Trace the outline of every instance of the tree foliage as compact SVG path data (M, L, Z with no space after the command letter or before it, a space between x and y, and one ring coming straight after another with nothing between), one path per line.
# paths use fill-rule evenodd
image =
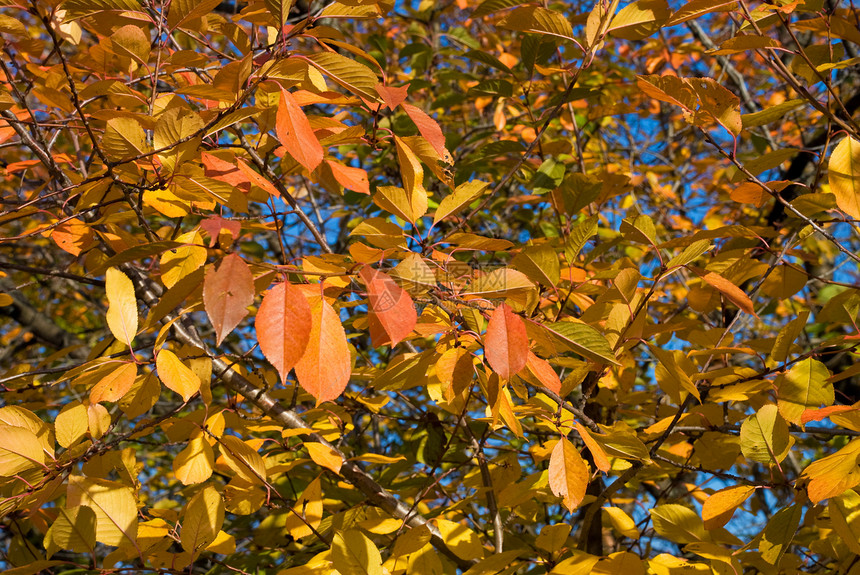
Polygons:
M488 574L860 573L860 418L858 390L860 207L860 10L840 0L671 0L526 3L515 0L426 1L8 0L0 7L0 157L2 164L0 227L0 358L0 565L17 575L69 571L93 573Z

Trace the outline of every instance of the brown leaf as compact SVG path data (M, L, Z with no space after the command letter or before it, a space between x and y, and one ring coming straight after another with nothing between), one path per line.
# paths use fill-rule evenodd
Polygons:
M216 332L217 346L248 314L247 308L254 302L254 286L253 277L249 267L237 254L231 254L223 258L217 270L211 268L206 275L204 282L203 297L205 309Z

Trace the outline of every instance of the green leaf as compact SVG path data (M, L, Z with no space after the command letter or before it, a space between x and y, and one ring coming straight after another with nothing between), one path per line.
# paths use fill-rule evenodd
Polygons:
M777 565L791 543L799 526L803 511L803 505L793 505L778 511L769 521L760 537L759 548L763 559L772 565Z
M601 364L621 365L615 360L615 355L608 341L598 330L586 324L571 322L557 322L541 325L561 352L567 351L576 353L586 358Z
M379 97L374 87L380 82L377 75L367 66L353 59L334 52L317 52L308 56L308 61L321 72L326 75L339 85L371 102L377 102Z
M433 225L435 225L444 218L463 209L476 199L483 195L489 187L488 183L476 180L458 185L453 193L442 199L434 215Z

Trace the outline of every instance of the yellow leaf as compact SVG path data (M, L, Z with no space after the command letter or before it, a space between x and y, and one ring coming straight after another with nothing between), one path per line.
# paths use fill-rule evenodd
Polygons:
M434 521L447 546L460 558L469 560L483 557L484 553L484 549L479 536L474 531L464 524L442 519L438 519Z
M321 494L321 485L320 478L316 477L306 488L293 506L294 513L289 513L286 517L284 528L295 540L312 535L314 531L310 528L316 529L320 526L323 514L323 504Z
M303 445L308 451L312 460L319 465L339 474L343 463L343 459L339 453L330 447L316 442L307 442Z
M744 456L751 460L763 463L778 463L787 456L791 443L787 424L778 412L777 406L772 404L766 404L757 413L752 415L742 424L740 433L741 447Z
M832 153L828 165L828 176L831 192L835 195L838 207L845 213L855 219L860 219L860 142L849 136L840 141Z
M561 438L554 447L551 454L548 472L550 488L555 495L563 498L564 505L572 512L578 507L584 497L589 480L589 474L587 466L576 447L567 438Z
M185 485L200 483L208 479L212 474L214 466L214 454L212 448L201 434L189 441L187 447L180 452L173 461L173 469L177 478Z
M382 560L378 550L371 540L360 531L355 529L341 532L336 532L333 539L331 549L331 556L334 568L342 575L383 575Z
M813 462L802 471L801 477L809 479L807 490L810 500L814 503L837 496L854 487L860 483L860 468L858 468L858 459L860 459L860 439L855 438L837 452Z
M808 358L793 365L791 369L777 378L779 412L787 421L800 425L804 410L829 406L833 404L835 397L833 385L828 379L831 375L826 365L814 359Z
M183 549L193 554L209 545L215 541L221 529L224 519L224 502L220 493L213 486L208 486L196 494L188 503L183 517L180 541Z
M97 478L88 478L80 476L71 476L69 480L66 503L67 509L83 505L90 507L96 514L96 541L109 545L118 546L126 539L130 542L135 542L137 531L137 507L133 489L120 483Z
M605 451L602 447L592 436L588 429L578 422L575 422L575 427L581 438L591 454L595 465L599 470L605 473L611 469L611 465Z
M651 518L656 532L667 539L676 543L691 543L700 541L706 538L703 522L696 512L689 508L678 504L666 504L654 507L650 511Z
M130 347L137 331L138 325L138 309L133 285L130 279L117 268L111 267L106 272L106 294L109 305L106 316L106 320L109 328L116 339L124 343Z
M551 553L555 553L559 551L565 546L571 529L571 525L566 523L551 525L547 525L542 528L535 542L536 546Z
M201 267L206 262L207 251L203 244L202 236L196 230L182 235L175 240L186 245L167 252L160 258L161 277L162 281L168 288L172 287L182 279Z
M832 525L843 541L853 553L860 554L860 494L850 489L839 495L830 499L828 507Z
M395 141L398 161L405 191L411 211L409 221L414 222L424 215L428 208L427 192L423 186L424 173L421 162L409 146L399 137L395 136Z
M621 509L617 507L603 507L601 510L607 514L614 529L624 536L633 539L638 539L640 535L639 531L636 527L635 521L625 512Z
M44 465L45 455L38 438L31 430L20 427L1 425L0 430L0 476L13 476L25 470Z
M724 526L731 518L737 508L755 491L754 487L746 485L738 485L725 488L714 493L708 497L705 501L702 508L702 517L706 529L711 530Z
M159 352L156 358L156 365L159 379L163 382L165 386L182 396L185 402L189 401L200 388L200 380L194 372L189 368L172 352L163 348Z
M48 559L58 550L65 550L79 553L92 552L96 542L96 516L94 511L86 506L78 506L67 509L61 507L57 509L58 515L46 534L44 542Z
M216 536L215 540L206 547L206 551L207 551L223 555L229 555L235 553L236 547L235 537L222 531L219 531Z
M55 420L55 431L57 442L63 447L67 449L79 441L86 434L88 427L88 419L86 407L78 401L75 401L65 405Z
M457 186L453 193L442 199L434 215L433 225L435 226L440 220L463 209L476 199L483 195L489 187L488 183L477 180L466 182Z
M175 194L171 190L164 188L158 188L150 190L146 190L143 195L143 199L144 205L154 209L163 215L170 218L177 218L186 216L190 211L190 206L188 202Z
M260 484L266 477L266 468L262 458L257 451L252 448L238 437L230 435L225 435L220 438L221 445L221 452L227 465L243 479L249 483L256 484Z
M94 439L100 439L107 431L111 423L111 418L110 414L104 406L100 404L88 404L86 407L87 411L88 425L89 431Z

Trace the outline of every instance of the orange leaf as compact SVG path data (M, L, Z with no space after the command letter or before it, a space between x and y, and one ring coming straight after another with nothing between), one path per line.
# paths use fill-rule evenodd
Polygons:
M51 237L61 249L75 256L80 255L82 251L93 243L93 233L89 226L85 223L77 219L72 219L58 225L51 233Z
M361 270L360 274L367 287L372 313L387 335L392 346L400 342L411 333L417 321L417 315L412 298L385 273L367 266ZM374 338L374 345L378 346L385 343Z
M220 345L226 335L230 333L248 313L246 308L254 302L254 286L252 273L246 263L236 254L231 254L223 258L217 270L212 269L205 275L203 294L205 309L215 329L217 341L216 345Z
M276 132L279 140L286 149L287 153L309 171L314 171L323 160L324 151L311 126L306 116L292 94L282 88L281 98L276 117Z
M122 398L134 385L137 374L137 365L133 363L123 363L116 369L100 380L90 391L90 403L95 404L104 401L115 402Z
M315 463L332 471L339 475L343 462L343 458L337 451L330 447L317 442L308 442L303 445L307 448L311 458Z
M563 498L564 505L572 512L578 507L584 497L589 480L589 472L586 464L573 444L565 438L561 438L556 444L551 453L548 471L548 481L550 489L555 495Z
M409 85L407 85L400 87L384 86L383 84L377 84L375 87L376 92L379 94L385 104L390 110L394 110L399 105L405 101L407 97Z
M156 358L156 366L159 378L165 386L182 396L184 401L187 402L199 391L201 383L200 378L188 367L171 351L162 349L158 354Z
M326 161L338 183L345 188L356 192L368 195L370 194L370 190L367 172L360 168L349 167L334 161Z
M307 348L312 329L312 320L310 306L302 290L284 281L266 293L256 315L255 325L261 350L270 363L275 367L284 383L289 372L301 359Z
M701 278L707 283L719 291L741 310L754 316L756 315L753 304L751 300L744 291L739 288L727 279L713 272L708 272Z
M856 404L851 406L845 405L835 405L818 409L806 409L801 416L801 421L802 425L805 425L811 421L820 421L833 415L853 411L860 409Z
M705 528L709 530L724 526L731 518L735 511L755 490L754 486L744 485L738 485L725 488L718 491L709 496L705 501L702 507L702 517L704 521Z
M526 369L547 389L556 394L560 394L561 390L561 382L556 372L548 362L529 351L527 355Z
M611 465L609 461L606 453L602 446L592 437L590 432L579 422L575 422L576 429L592 456L595 466L601 471L605 473L611 469Z
M441 158L446 158L450 156L445 146L445 138L439 125L436 121L419 108L410 104L403 103L402 105L407 114L416 125L421 135L433 148L438 153Z
M242 173L247 177L250 183L259 187L271 195L276 197L280 197L280 193L273 185L270 181L255 171L247 164L243 161L237 158L237 166Z
M300 385L317 400L317 404L334 399L340 396L348 385L351 373L351 356L344 329L336 311L323 298L318 298L311 308L312 323L308 345L304 355L294 368Z
M528 359L528 338L523 320L513 312L507 304L503 303L494 310L489 322L484 340L486 357L493 370L505 379L509 379L526 366Z

